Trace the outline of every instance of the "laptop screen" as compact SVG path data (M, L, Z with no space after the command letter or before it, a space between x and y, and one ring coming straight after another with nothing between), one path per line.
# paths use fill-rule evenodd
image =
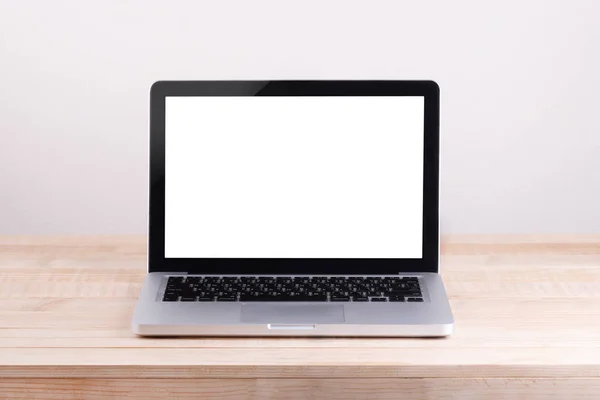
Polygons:
M424 111L424 96L377 97L207 96L167 96L165 102L165 258L422 258L423 218Z

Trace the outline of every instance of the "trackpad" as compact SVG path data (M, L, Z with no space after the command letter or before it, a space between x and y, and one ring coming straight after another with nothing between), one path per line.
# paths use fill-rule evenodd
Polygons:
M288 324L317 324L340 323L344 323L344 309L343 305L312 304L306 305L264 303L258 304L243 304L241 314L241 322L247 323Z

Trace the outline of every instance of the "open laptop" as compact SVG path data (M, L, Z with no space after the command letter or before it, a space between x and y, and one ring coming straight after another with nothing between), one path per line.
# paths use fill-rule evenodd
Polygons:
M150 206L147 274L131 321L134 333L146 336L200 335L221 336L447 336L453 331L453 317L439 271L438 198L439 138L439 87L430 81L160 81L151 86L150 105Z

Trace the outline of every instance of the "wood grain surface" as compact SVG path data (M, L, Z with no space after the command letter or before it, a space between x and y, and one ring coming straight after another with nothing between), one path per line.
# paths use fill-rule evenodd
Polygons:
M381 399L600 399L600 236L549 236L455 236L442 239L442 272L456 321L455 334L447 339L275 338L212 338L160 339L138 338L130 332L129 323L146 267L146 238L139 236L0 237L0 399L150 399L159 398L196 399L341 399L358 398Z

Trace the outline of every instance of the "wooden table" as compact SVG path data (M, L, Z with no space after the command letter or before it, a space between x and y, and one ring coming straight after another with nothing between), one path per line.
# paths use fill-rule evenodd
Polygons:
M141 339L131 334L129 323L145 270L145 238L137 236L108 236L100 237L0 237L0 399L219 399L494 399L600 399L600 236L536 236L452 237L443 239L443 273L456 321L455 335L447 339L286 339L260 338L238 339Z

